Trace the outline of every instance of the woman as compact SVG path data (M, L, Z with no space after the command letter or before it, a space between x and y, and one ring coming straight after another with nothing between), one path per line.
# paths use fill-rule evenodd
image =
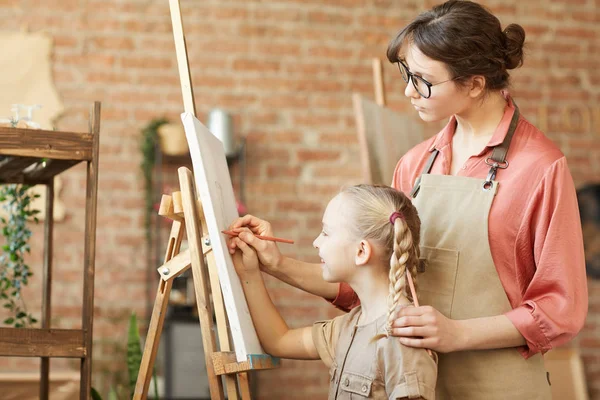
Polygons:
M445 128L435 136L410 150L397 164L392 185L397 189L410 194L422 220L421 255L430 263L419 277L422 306L400 309L392 332L406 346L430 348L440 352L437 399L550 399L549 380L543 367L542 353L573 338L583 325L587 311L587 292L582 235L574 185L564 156L552 142L520 115L518 108L506 91L509 85L509 70L522 65L525 33L519 25L512 24L502 31L499 20L481 6L469 1L449 1L421 14L391 41L387 53L390 62L397 63L406 85L405 94L424 121L450 120ZM333 301L340 308L349 309L357 305L356 295L345 284L335 287L319 279L319 267L282 257L274 244L258 240L250 233L241 237L257 250L265 271L287 282ZM272 234L268 224L250 215L235 222L234 227L248 226L257 234Z

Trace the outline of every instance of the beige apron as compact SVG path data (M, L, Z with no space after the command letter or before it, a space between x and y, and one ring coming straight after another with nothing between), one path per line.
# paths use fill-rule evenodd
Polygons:
M421 245L421 257L429 260L425 270L419 277L420 297L423 304L431 305L447 317L457 320L500 315L512 309L497 273L490 251L488 236L488 218L490 209L499 185L495 178L497 169L509 167L505 156L518 121L519 112L517 108L506 138L486 161L491 168L486 179L429 174L437 153L436 149L413 189L413 202L418 210L422 222ZM551 394L542 356L537 354L526 360L513 348L467 351L439 354L439 367L436 399L485 400L551 399Z

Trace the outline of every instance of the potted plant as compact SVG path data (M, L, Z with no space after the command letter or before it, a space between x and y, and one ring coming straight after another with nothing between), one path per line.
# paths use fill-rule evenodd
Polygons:
M32 233L27 224L29 218L38 223L36 215L40 212L31 208L32 199L39 197L39 194L33 194L28 190L30 186L24 185L9 184L0 186L0 202L4 203L3 207L8 213L8 217L0 217L2 235L5 239L0 256L0 297L4 307L12 314L3 321L7 325L17 327L27 327L38 321L27 311L25 302L20 291L28 284L29 279L33 274L25 261L25 254L30 252L29 240Z

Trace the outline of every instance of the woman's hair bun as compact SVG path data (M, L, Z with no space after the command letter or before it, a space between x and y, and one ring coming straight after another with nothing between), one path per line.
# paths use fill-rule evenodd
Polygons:
M514 69L520 67L523 63L523 49L525 38L525 31L519 24L509 24L504 30L506 47L505 60L506 69Z

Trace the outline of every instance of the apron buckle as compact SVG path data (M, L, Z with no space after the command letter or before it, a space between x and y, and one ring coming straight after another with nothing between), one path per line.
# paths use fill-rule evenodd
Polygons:
M486 164L496 169L498 168L502 169L506 169L509 165L509 162L506 160L499 162L494 160L490 157L487 157L485 161Z
M498 168L505 169L509 166L509 162L506 160L499 162L494 160L490 157L485 159L485 163L491 167L489 171L485 181L482 188L485 191L489 191L493 185L492 181L495 179Z

